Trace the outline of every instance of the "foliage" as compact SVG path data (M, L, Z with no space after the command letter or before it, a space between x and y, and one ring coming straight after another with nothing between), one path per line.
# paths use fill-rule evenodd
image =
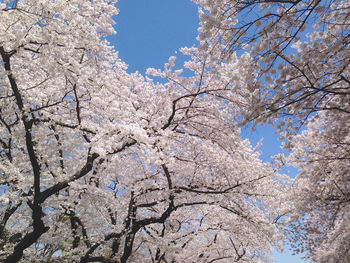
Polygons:
M149 74L165 78L165 84L157 84L137 74L127 74L125 64L121 62L113 48L102 38L114 32L112 16L116 14L115 1L97 0L93 1L73 0L37 1L2 1L0 13L0 53L2 61L0 69L0 142L1 146L0 183L2 187L0 233L10 233L9 241L4 245L0 257L3 262L213 262L247 261L252 262L268 262L272 246L278 246L281 237L277 219L280 214L280 198L286 191L285 178L277 173L270 165L261 162L258 151L252 148L247 140L242 140L235 121L241 112L241 106L248 103L246 95L236 91L236 87L244 85L254 70L246 66L249 56L221 65L215 60L217 53L208 53L205 49L186 48L182 51L191 58L184 66L193 72L192 77L182 77L180 71L173 69L175 58L171 57L163 70L150 69Z
M296 252L305 251L308 258L316 262L349 262L350 255L349 244L350 231L349 224L350 187L349 172L349 124L350 52L349 46L350 6L349 1L335 0L297 0L255 1L229 0L223 1L203 0L199 1L204 8L201 14L201 32L202 48L219 53L222 61L228 63L232 57L240 56L240 60L246 61L246 68L256 69L243 86L237 86L237 90L246 94L250 101L244 108L242 124L252 121L256 123L270 123L276 126L285 141L284 147L291 150L291 155L285 158L281 156L277 158L300 169L289 197L292 203L289 233L292 244L296 244Z
M148 77L126 73L126 66L104 37L114 33L112 16L117 14L116 1L99 0L91 1L73 0L37 1L1 1L0 18L0 155L1 214L0 229L1 260L5 262L237 262L270 262L270 252L285 236L295 247L295 252L306 252L306 257L315 262L349 262L350 254L349 206L350 202L349 153L349 106L350 70L349 33L350 2L343 0L278 0L268 1L246 0L196 0L200 7L199 47L183 48L182 52L189 57L183 68L192 72L183 77L182 70L175 70L175 57L170 57L163 69L148 69ZM278 154L274 166L260 161L258 149L253 149L248 141L241 138L239 125L269 123L275 126L290 153L286 156ZM298 176L291 182L275 170L286 164L298 167ZM165 79L161 84L152 81L151 76Z

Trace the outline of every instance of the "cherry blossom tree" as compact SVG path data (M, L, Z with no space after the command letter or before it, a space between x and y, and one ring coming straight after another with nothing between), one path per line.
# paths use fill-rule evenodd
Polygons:
M305 251L308 257L315 262L349 262L349 187L348 154L349 120L350 48L349 50L350 6L349 1L318 0L276 1L254 1L231 0L224 1L200 0L203 9L201 13L201 26L199 38L202 42L202 49L219 54L217 60L228 64L232 58L246 64L246 69L253 69L251 74L244 84L235 88L251 100L246 105L242 104L243 116L242 124L250 122L257 124L271 123L276 127L285 141L284 147L291 150L291 155L284 160L299 169L294 189L290 194L290 200L294 203L291 207L290 230L292 243L297 244L296 252Z
M114 32L112 16L116 14L115 1L96 0L92 1L73 0L37 1L1 1L0 18L0 130L0 183L1 187L0 226L0 259L4 262L239 262L270 262L269 255L274 246L278 246L281 238L278 222L280 203L280 196L284 196L287 188L284 177L278 174L271 165L261 162L257 149L253 149L248 141L242 139L236 122L241 106L248 103L245 95L236 91L235 87L246 84L254 68L245 68L246 61L231 59L230 63L219 65L216 59L217 53L195 48L186 48L182 50L190 58L184 67L193 72L191 77L183 77L180 70L174 70L175 57L171 57L163 70L149 69L148 74L166 79L163 85L137 74L126 74L126 67L104 37Z
M298 185L293 196L295 199L295 211L299 211L293 220L291 237L297 251L308 251L308 256L315 262L346 262L350 257L350 248L349 244L350 230L348 226L349 220L350 188L348 167L349 155L349 128L347 124L348 116L333 111L320 113L308 123L306 130L293 139L293 151L287 160L299 169L298 176L295 183ZM300 220L295 222L296 218Z

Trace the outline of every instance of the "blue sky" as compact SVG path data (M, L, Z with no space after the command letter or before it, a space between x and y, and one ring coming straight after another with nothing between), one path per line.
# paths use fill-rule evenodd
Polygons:
M120 14L115 19L117 23L116 27L117 35L107 38L119 53L119 57L129 65L128 73L138 71L143 74L148 67L159 68L163 68L169 57L174 55L181 47L197 45L196 39L198 24L197 7L189 0L119 0L117 6L120 10ZM270 161L269 156L278 153L280 144L274 132L273 128L268 127L258 128L256 132L250 132L249 129L242 129L242 136L250 139L254 146L261 138L264 138L263 144L260 149L262 153L261 158L265 161ZM292 256L288 249L283 253L275 253L276 259L276 263L303 263L308 261L302 260L300 256ZM180 63L185 59L180 57L176 63Z

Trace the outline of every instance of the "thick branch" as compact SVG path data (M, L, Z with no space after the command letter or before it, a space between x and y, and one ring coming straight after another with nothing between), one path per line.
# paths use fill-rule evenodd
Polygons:
M77 172L66 180L63 181L58 183L42 192L39 202L42 203L49 197L56 193L65 188L72 182L84 176L92 170L94 160L98 158L100 156L99 155L95 153L93 154L88 156L87 160L85 164L81 170Z

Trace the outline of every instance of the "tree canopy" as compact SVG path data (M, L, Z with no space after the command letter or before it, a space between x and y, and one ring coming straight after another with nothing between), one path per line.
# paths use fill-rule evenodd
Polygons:
M350 147L348 122L350 77L349 22L349 2L328 0L271 1L211 0L195 1L200 7L199 46L181 49L189 60L182 66L192 74L182 74L182 70L175 69L176 57L170 57L163 69L148 69L147 76L127 73L125 65L105 37L114 33L112 16L117 14L116 1L96 0L92 1L72 0L38 1L0 1L0 210L0 261L8 262L271 262L271 250L289 240L295 247L295 252L306 252L306 257L315 262L350 262L350 231L349 227L350 181L348 163ZM278 154L274 163L264 163L259 158L259 147L253 148L248 140L241 138L240 125L271 123L276 127L290 152L288 156ZM298 176L292 179L278 171L284 164L298 167ZM152 77L165 79L160 83L153 82Z
M200 36L203 48L219 53L222 61L229 62L231 58L243 53L240 57L249 56L245 68L254 68L254 73L246 81L244 89L251 98L247 105L243 105L242 124L250 122L258 124L271 123L278 129L284 141L284 147L292 152L289 156L278 156L279 161L298 167L298 174L294 182L295 186L290 190L290 197L294 207L291 211L291 229L287 230L296 252L305 251L308 258L316 262L349 262L350 254L350 230L348 226L350 211L349 144L349 134L348 121L349 115L350 61L349 36L350 22L349 1L318 0L284 1L199 1L204 9L201 14L202 26ZM242 87L236 86L240 92Z

